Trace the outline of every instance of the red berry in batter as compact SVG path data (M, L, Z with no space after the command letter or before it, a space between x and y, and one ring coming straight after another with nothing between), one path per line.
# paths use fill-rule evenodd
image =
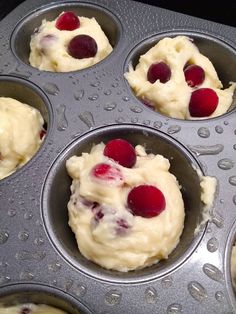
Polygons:
M217 107L219 99L217 93L213 90L209 88L202 88L196 90L192 92L189 104L189 111L191 116L196 117L206 117L210 115L214 112Z
M187 83L190 87L195 87L203 83L203 82L205 78L205 73L203 69L200 66L196 65L188 65L184 70L185 79Z
M83 35L78 35L72 38L68 46L68 52L73 58L80 59L93 57L96 55L97 51L97 44L95 40L91 37L89 35L81 34Z
M123 176L120 170L120 169L114 167L108 164L104 163L99 163L93 167L91 172L93 176L100 180L111 183L111 184L116 185L121 185L123 182Z
M77 15L76 15L72 12L68 11L61 14L58 18L56 22L56 28L60 30L66 30L71 31L76 29L80 27L80 21Z
M129 168L133 167L136 162L136 155L134 147L127 141L122 139L113 139L115 140L110 140L106 145L104 149L104 155L112 159L117 162L121 165L125 167Z
M136 187L135 187L129 192L127 202L128 202L128 206L131 210L134 215L139 216L146 218L151 218L156 216L160 214L165 208L166 202L165 203L165 198L163 194L159 189L154 186L150 185L140 185Z
M150 83L154 83L158 80L160 80L161 83L165 83L170 79L171 75L171 71L169 66L164 62L160 62L158 63L154 63L149 67L147 75L147 78Z

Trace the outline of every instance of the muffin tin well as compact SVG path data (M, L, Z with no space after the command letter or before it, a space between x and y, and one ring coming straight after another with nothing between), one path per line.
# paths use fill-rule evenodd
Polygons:
M236 82L236 28L188 16L129 0L97 0L69 1L26 0L6 16L0 23L0 96L15 98L40 110L47 125L46 137L37 154L20 170L0 181L0 303L23 302L27 299L37 303L45 302L66 310L72 314L77 312L103 314L136 313L234 313L236 309L236 298L233 290L230 271L230 258L236 230L236 189L235 156L236 152L235 101L228 113L213 119L186 121L168 118L146 107L136 98L124 77L130 63L137 65L139 56L161 39L167 36L187 35L192 38L202 53L212 61L226 89L230 81ZM70 156L90 150L92 145L117 137L127 139L133 144L143 144L148 152L164 154L170 161L170 171L175 174L182 188L186 211L184 230L179 243L168 259L145 269L124 273L106 270L87 260L79 253L73 233L68 226L67 202L69 201L71 180L66 172L65 163ZM60 12L72 9L76 14L96 18L113 46L113 52L101 62L86 69L65 73L56 73L39 70L30 66L28 61L30 37L44 19L53 20ZM213 204L209 211L207 220L200 199L200 184L196 169L203 175L216 177L217 186ZM199 232L195 232L200 223Z

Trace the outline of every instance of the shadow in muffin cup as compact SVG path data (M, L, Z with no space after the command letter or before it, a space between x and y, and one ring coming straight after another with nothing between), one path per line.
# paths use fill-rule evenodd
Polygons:
M83 304L73 297L66 293L56 288L51 287L46 285L33 283L19 283L5 286L0 288L0 306L6 307L9 306L15 306L21 304L33 303L34 304L45 304L57 308L66 312L69 314L91 314L92 312Z
M167 33L162 33L147 39L138 44L129 54L125 62L124 69L124 73L128 72L129 66L130 64L135 69L139 61L140 56L144 54L149 50L161 40L167 37L172 38L178 36L186 36L192 39L194 44L196 45L200 52L202 54L208 58L212 63L214 67L223 86L223 89L228 88L230 82L236 82L236 51L228 44L223 41L211 36L204 34L193 32L165 32ZM228 111L229 112L236 108L236 92L235 90L232 103ZM133 94L133 92L127 80L126 83Z
M202 221L203 207L200 198L201 194L199 177L193 167L200 169L195 159L182 145L172 138L159 131L139 125L123 124L121 125L112 125L98 128L78 138L69 145L57 158L49 171L43 187L42 202L43 219L50 238L56 249L75 267L79 270L99 279L117 282L136 282L143 281L164 275L180 265L194 250L200 241L205 228L204 224L199 232L195 234L195 230ZM147 153L160 154L169 159L171 165L170 172L174 174L182 188L181 190L184 200L186 217L184 229L179 243L175 249L169 256L169 258L149 267L125 273L103 269L103 268L88 260L80 254L76 242L75 237L68 224L68 219L67 204L70 198L70 191L71 179L67 173L65 165L66 161L73 155L80 155L84 152L90 152L93 145L101 142L105 143L114 138L122 138L127 140L134 146L140 144L144 146Z
M22 167L16 170L11 176L18 172L21 168L29 166L34 156L39 154L41 147L45 144L48 135L51 129L52 119L52 112L51 105L46 95L37 86L25 79L19 78L12 76L0 76L0 97L7 97L15 99L32 107L38 110L41 114L43 118L44 122L44 127L47 131L44 139L39 149L33 157ZM8 176L2 180L9 178Z
M52 21L56 19L63 11L72 11L79 16L82 16L90 18L94 17L95 18L107 37L113 49L116 47L120 38L122 30L121 25L119 21L111 12L104 8L97 5L93 5L89 3L75 2L65 2L63 3L59 3L39 8L31 13L26 17L22 20L19 23L14 30L11 39L11 48L16 57L20 59L25 64L29 65L30 45L31 37L34 33L40 26L43 20ZM105 58L106 60L110 55Z

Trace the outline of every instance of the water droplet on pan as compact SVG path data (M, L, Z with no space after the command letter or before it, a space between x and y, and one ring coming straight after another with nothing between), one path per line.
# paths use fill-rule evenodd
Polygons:
M207 247L208 251L212 253L218 250L219 244L218 240L215 238L211 238L207 243Z
M225 158L218 161L218 167L223 170L228 170L233 168L234 167L234 163L231 159Z
M220 216L220 215L216 215L212 217L212 222L219 228L223 228L224 224L224 221L223 217Z
M20 279L23 280L33 280L34 278L34 274L30 271L24 271L20 273Z
M167 130L168 135L169 134L173 134L178 133L181 129L181 127L177 125L172 125L174 126L170 126Z
M110 90L105 90L104 93L106 95L111 95L112 91Z
M130 109L132 112L136 113L140 113L144 110L143 109L137 106L131 106Z
M57 95L59 92L60 91L57 85L53 83L45 83L43 86L44 91L51 95Z
M97 94L92 94L94 95L90 95L88 98L89 100L94 101L98 99L99 97L99 95Z
M181 305L177 303L174 303L168 306L167 311L166 313L169 314L178 314L183 313L182 307Z
M4 231L0 231L0 245L6 243L9 237L9 233L8 232L3 230Z
M112 291L107 292L105 296L105 301L108 305L113 306L119 304L121 300L122 295L119 291L115 290L110 290Z
M215 293L215 297L218 302L224 302L225 301L225 297L223 292L222 291L218 291Z
M172 277L167 277L163 279L162 279L161 283L162 287L166 289L171 287L173 282L173 281Z
M87 287L83 284L77 284L77 287L74 288L74 293L79 297L81 297L85 295L87 291Z
M158 297L156 289L152 287L148 288L145 291L145 299L148 304L152 304L156 303Z
M203 265L203 270L206 275L210 278L215 281L222 282L223 280L223 273L215 266L211 264L207 263Z
M236 206L236 195L234 195L233 198L233 202Z
M53 272L56 272L60 270L61 268L61 264L57 261L48 265L48 269Z
M20 233L19 231L18 237L20 240L25 241L29 238L29 233L26 231L21 231Z
M223 128L222 127L218 125L218 126L215 127L215 131L219 134L222 134L223 132Z
M115 109L117 105L115 102L113 102L105 104L103 108L105 109L103 110L110 111L111 111Z
M156 129L160 129L162 126L163 125L161 121L155 121L153 125Z
M220 144L216 144L216 145L207 146L199 145L194 146L188 145L188 148L194 153L198 156L203 155L216 155L223 151L224 147L224 146Z
M65 112L66 110L66 106L62 104L57 108L56 107L57 115L57 129L60 131L64 131L68 126L68 121L67 121Z
M236 176L231 176L229 179L229 183L234 186L236 186Z
M199 136L203 138L208 138L210 136L210 132L208 128L202 127L200 129L199 127L198 134Z
M205 288L199 283L195 281L193 281L188 284L188 290L191 296L196 300L200 302L204 301L207 297L207 293Z
M94 118L91 112L90 111L86 111L82 113L78 116L82 122L83 122L87 125L89 129L93 127L95 125Z
M4 284L9 282L11 279L9 276L0 276L0 284Z
M74 96L75 100L80 101L84 96L84 90L80 89L82 90L78 90L74 92Z
M14 217L16 214L16 210L14 209L9 209L7 213L9 217Z

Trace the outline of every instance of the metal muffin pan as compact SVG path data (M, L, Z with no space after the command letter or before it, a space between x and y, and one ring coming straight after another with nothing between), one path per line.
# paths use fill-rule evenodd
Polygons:
M186 121L168 118L146 107L136 98L123 76L130 62L136 64L139 56L161 38L183 34L193 38L200 51L211 59L225 87L229 81L236 81L236 28L226 26L128 0L65 1L49 2L45 0L27 0L0 21L0 94L26 102L40 110L47 124L47 132L44 142L38 152L25 166L0 182L0 303L27 300L48 302L72 313L137 313L234 313L236 309L236 300L232 287L230 271L230 257L233 244L236 238L236 187L235 157L236 153L235 128L236 112L233 105L228 113L216 118L197 121ZM89 150L91 145L118 136L129 140L134 144L143 143L149 151L161 153L170 159L171 169L181 183L186 209L186 216L184 230L179 244L167 260L146 269L125 273L108 271L84 259L77 249L73 234L67 224L67 202L69 198L69 188L71 181L65 172L65 160L73 154ZM30 66L28 62L30 36L43 18L52 19L62 10L72 10L79 14L96 18L108 37L114 49L108 57L92 67L79 71L60 73L40 71ZM218 182L214 203L210 212L211 218L206 224L202 219L202 206L200 200L199 178L193 170L192 165L207 175L216 177ZM194 233L195 227L202 222L199 233Z

